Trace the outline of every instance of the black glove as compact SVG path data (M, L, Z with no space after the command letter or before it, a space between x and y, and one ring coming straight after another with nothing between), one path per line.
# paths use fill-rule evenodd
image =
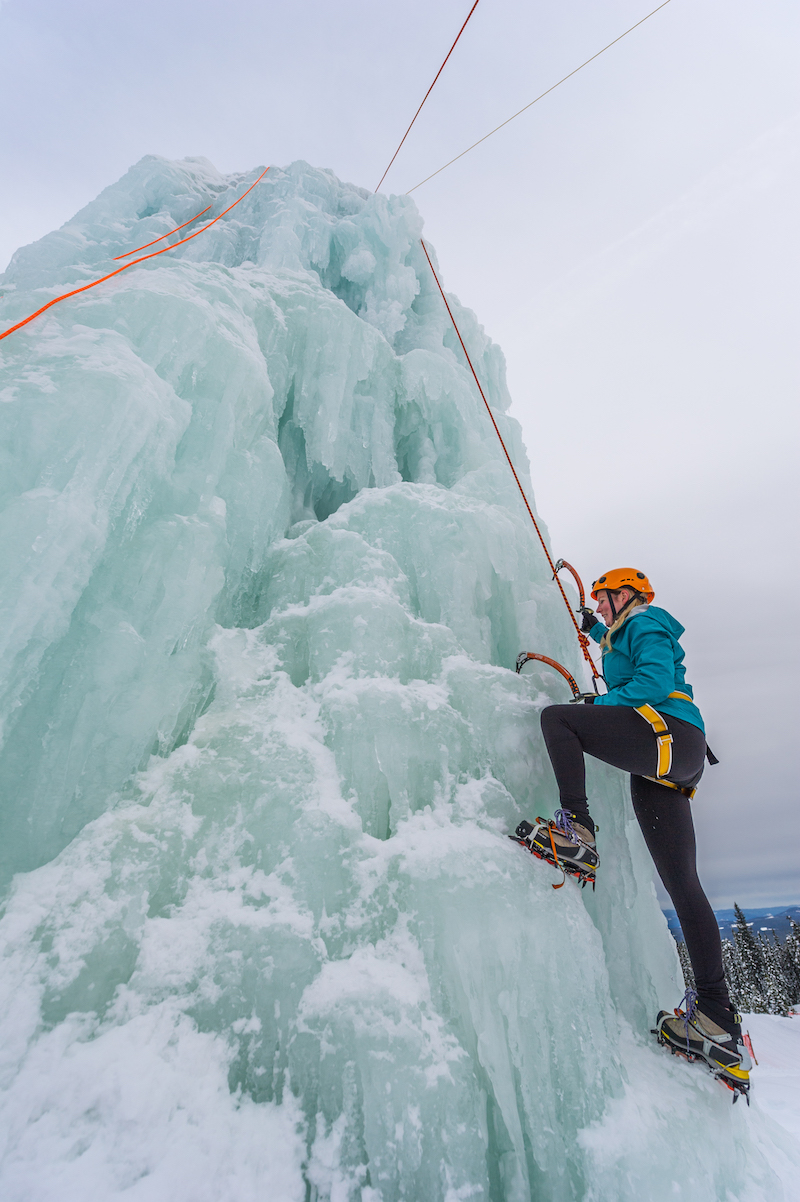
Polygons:
M598 624L599 620L594 613L589 607L583 606L579 611L582 615L581 632L588 633L594 626Z
M594 704L597 694L593 693L581 693L571 699L570 703L578 703L582 702L586 704Z

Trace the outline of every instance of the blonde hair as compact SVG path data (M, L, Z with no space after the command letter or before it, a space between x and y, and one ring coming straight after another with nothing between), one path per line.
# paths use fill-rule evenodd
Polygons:
M611 639L612 634L622 627L631 615L632 611L639 605L648 603L645 595L625 586L623 587L632 594L626 605L624 612L620 614L606 631L600 642L601 653L604 655L613 650ZM606 590L608 594L617 593L623 590Z

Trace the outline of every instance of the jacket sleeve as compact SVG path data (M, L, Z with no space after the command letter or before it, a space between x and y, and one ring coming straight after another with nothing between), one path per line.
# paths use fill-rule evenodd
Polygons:
M599 619L596 624L591 627L589 631L589 635L595 642L599 643L607 632L607 628Z
M638 707L647 703L657 706L666 699L675 687L674 656L673 643L667 632L633 621L629 625L628 654L634 668L633 677L626 683L595 699L594 704L631 706Z

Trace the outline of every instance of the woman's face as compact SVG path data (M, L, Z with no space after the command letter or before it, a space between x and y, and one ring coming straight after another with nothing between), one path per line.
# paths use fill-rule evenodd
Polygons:
M612 625L616 615L612 611L608 590L598 590L597 597L597 611L604 623L608 626ZM634 594L630 590L623 588L616 593L614 599L614 609L617 615Z

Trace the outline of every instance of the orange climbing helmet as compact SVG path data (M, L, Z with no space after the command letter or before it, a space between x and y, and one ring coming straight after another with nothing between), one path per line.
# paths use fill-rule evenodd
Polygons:
M648 579L644 573L632 568L619 568L608 571L593 582L591 597L597 600L597 590L605 590L614 591L626 587L644 595L649 603L653 601L655 596Z

